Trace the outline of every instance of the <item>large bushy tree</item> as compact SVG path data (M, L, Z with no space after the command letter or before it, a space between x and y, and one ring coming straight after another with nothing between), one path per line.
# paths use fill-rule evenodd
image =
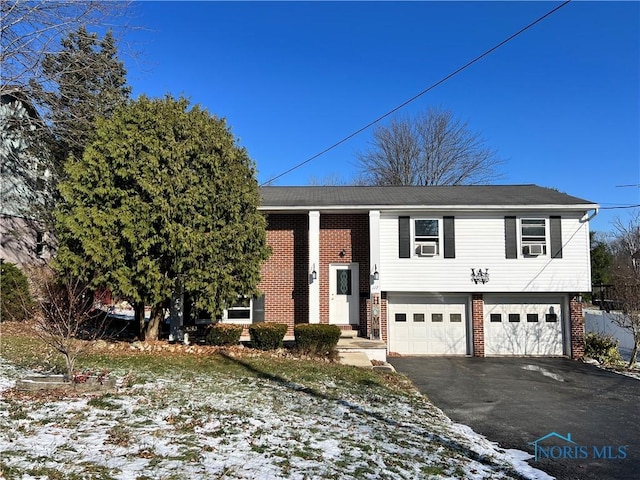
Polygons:
M421 186L444 185L485 184L495 181L499 176L498 168L502 162L498 156L496 150L487 146L486 142L479 133L471 130L468 124L457 119L451 111L442 109L430 109L412 116L395 117L388 124L375 127L369 149L357 154L360 177L359 183L384 186L399 185L417 185Z
M181 98L148 99L144 96L116 110L111 118L98 120L94 139L81 159L69 158L65 167L66 180L59 185L63 200L57 211L62 243L57 260L61 265L81 272L91 265L97 282L104 284L133 304L145 340L157 338L158 324L169 299L179 283L198 300L195 307L217 315L240 295L254 294L259 279L260 265L267 256L265 219L257 210L259 196L254 164L244 148L239 147L225 121ZM153 306L151 323L144 325L144 305Z

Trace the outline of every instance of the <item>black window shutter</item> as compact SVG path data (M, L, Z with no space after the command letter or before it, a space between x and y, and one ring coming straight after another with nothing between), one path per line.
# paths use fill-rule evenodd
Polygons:
M399 217L399 258L411 258L411 249L410 226L410 217Z
M507 259L512 259L517 258L517 230L516 217L510 216L504 218L505 222L505 255Z
M563 255L562 250L562 241L561 220L561 216L550 216L550 238L551 254L551 258L562 258Z
M455 258L455 231L454 216L444 216L443 219L444 229L443 227L444 237L444 258Z
M264 294L263 294L253 299L252 316L252 323L261 323L265 321L265 314L264 310L265 304L265 298Z

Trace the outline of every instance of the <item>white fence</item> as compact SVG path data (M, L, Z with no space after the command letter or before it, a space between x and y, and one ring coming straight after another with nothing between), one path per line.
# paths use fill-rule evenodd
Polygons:
M633 348L633 337L630 331L617 325L613 319L616 314L594 309L584 309L585 327L585 332L590 332L603 333L612 336L619 341L619 350L623 353L630 353Z

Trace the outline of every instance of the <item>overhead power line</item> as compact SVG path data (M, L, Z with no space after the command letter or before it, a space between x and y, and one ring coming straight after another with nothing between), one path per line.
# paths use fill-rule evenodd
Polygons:
M534 26L556 12L560 9L568 4L572 0L567 0L562 3L516 32L507 38L465 64L399 105L385 113L369 123L350 134L316 154L264 182L259 186L265 186L301 167L330 151L366 130L377 123L399 110L466 69Z
M640 203L635 205L616 206L614 207L600 207L600 210L608 210L619 209L636 208L640 207Z

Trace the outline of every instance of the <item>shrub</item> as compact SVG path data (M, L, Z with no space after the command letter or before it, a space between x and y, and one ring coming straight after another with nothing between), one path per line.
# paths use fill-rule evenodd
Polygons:
M216 323L216 324L210 327L206 337L207 344L217 346L229 346L238 344L243 330L243 325L235 324Z
M611 335L591 332L585 334L585 356L595 359L604 364L615 364L622 361L618 348L619 342Z
M35 305L30 293L29 284L26 276L15 264L3 261L1 265L0 280L0 321L8 320L11 321L21 321L27 319L33 312Z
M294 331L296 344L296 348L300 353L317 356L332 356L334 352L341 335L341 331L339 327L335 325L319 324L303 324L295 326Z
M287 325L278 323L270 323L265 323L253 324L249 326L249 331L251 339L251 343L254 348L265 350L269 350L281 348L283 345L283 339L287 330Z

